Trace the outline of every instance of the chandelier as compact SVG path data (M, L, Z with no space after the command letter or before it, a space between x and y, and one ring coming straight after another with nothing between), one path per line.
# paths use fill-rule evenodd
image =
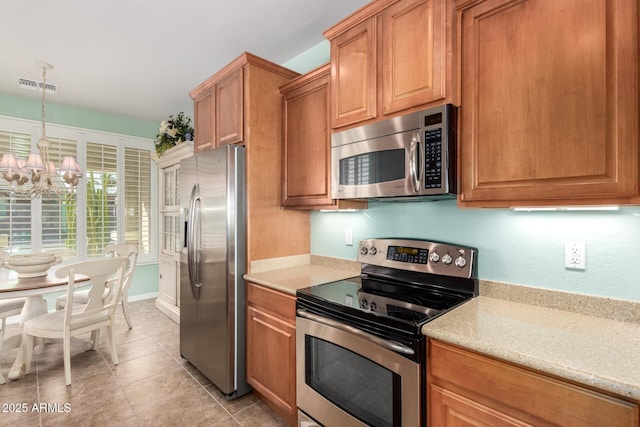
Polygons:
M4 153L0 162L0 172L9 185L16 184L19 192L26 193L32 198L39 198L46 193L60 196L73 191L77 185L82 175L78 164L73 156L64 156L59 170L57 170L54 162L50 160L49 153L51 142L46 138L45 121L45 108L46 74L47 70L51 70L54 66L42 62L37 64L42 68L41 126L41 137L37 143L38 153L30 153L26 160L16 158L13 153Z

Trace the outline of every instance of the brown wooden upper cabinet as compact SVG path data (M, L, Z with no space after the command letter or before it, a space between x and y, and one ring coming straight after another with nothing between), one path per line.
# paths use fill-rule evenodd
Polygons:
M536 0L459 1L458 24L460 87L460 180L459 206L496 207L548 205L574 205L638 203L639 156L638 143L638 2L634 0L586 0L577 2Z
M194 101L194 129L195 133L194 144L194 152L196 153L210 149L215 148L214 140L215 120L214 122L215 106L215 93L211 87L199 87L197 92L193 92L190 94Z
M433 102L443 103L452 100L453 79L451 70L452 56L453 0L375 0L323 33L331 43L331 103L331 126L337 128L380 118L405 110L415 110Z
M352 208L357 209L366 208L367 202L348 200L336 200L331 198L330 118L329 114L330 94L330 64L327 64L295 79L280 88L283 99L283 131L284 139L283 152L282 205L287 208L332 210Z
M194 152L196 153L228 144L242 143L244 139L244 67L242 63L235 61L190 92L190 96L194 101L195 123L195 139Z
M232 71L229 75L220 80L216 85L216 98L217 102L216 115L216 146L239 143L243 141L244 119L243 121L244 105L244 70L242 67Z

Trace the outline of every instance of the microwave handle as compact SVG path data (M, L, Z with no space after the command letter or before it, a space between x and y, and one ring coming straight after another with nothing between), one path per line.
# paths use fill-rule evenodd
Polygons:
M420 191L420 166L419 162L420 158L420 139L419 132L415 132L412 138L410 148L410 169L411 181L413 185L414 190L416 193Z
M297 315L299 316L321 324L335 328L367 340L393 351L410 355L414 355L414 350L395 341L383 339L351 326L320 316L311 313L302 309L297 309Z

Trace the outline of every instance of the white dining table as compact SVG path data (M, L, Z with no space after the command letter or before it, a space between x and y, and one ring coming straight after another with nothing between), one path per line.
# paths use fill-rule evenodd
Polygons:
M55 271L61 266L56 266L49 269L48 274L45 276L26 278L18 278L16 271L0 268L0 299L16 298L25 297L26 301L19 318L20 330L26 321L33 318L47 313L48 311L46 302L43 295L68 289L68 281L66 278L60 279L55 276ZM24 357L24 349L21 343L22 334L15 334L5 339L5 345L10 349L20 345L15 361L9 372L8 378L13 380L21 378L24 374L26 369ZM74 281L81 285L90 279L86 276L81 276L77 275Z

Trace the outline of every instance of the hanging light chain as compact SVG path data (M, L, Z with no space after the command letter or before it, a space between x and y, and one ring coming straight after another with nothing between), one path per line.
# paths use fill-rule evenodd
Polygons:
M43 139L46 135L45 130L45 125L46 113L45 104L46 82L46 72L47 66L43 64L42 69L42 85L43 87L41 101L41 134Z

